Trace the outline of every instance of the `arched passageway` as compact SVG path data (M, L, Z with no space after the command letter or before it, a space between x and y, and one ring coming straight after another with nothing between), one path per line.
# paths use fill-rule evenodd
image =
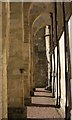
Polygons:
M38 2L29 2L25 3L21 2L15 3L17 2L12 2L10 3L2 3L2 7L3 11L2 13L3 25L2 23L3 31L2 35L3 43L3 54L3 85L2 83L3 91L3 97L2 102L3 106L2 111L3 109L3 114L2 118L15 119L46 119L51 118L59 119L61 118L66 120L71 119L71 107L72 102L71 97L71 88L70 84L72 79L71 78L72 65L71 61L71 45L70 24L71 19L72 11L71 13L72 7L72 3L70 2L62 3L64 2Z

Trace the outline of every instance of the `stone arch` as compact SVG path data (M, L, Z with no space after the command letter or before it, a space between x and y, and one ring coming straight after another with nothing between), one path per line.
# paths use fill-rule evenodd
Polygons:
M46 12L47 13L54 12L54 4L50 2L48 5L46 2L38 3L39 2L35 3L31 3L28 14L28 18L30 27L31 27L36 18L41 14L45 13Z
M52 24L51 23L50 19L50 15L47 13L43 13L39 15L35 20L32 25L32 33L35 37L35 35L39 30L40 29L45 26L48 25Z

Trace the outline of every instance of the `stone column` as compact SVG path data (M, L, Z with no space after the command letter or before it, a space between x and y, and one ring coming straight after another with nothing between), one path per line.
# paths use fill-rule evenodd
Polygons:
M22 17L21 21L22 19L22 25L21 23L22 27L22 59L24 56L24 11L23 0L22 0L21 7ZM24 97L25 99L25 93L24 95L25 91L24 84L24 78L25 80L24 75L24 67L20 68L20 71L22 75L22 87L23 99L23 108L25 104Z
M32 61L33 65L33 71L32 76L33 86L32 84L33 93L35 90L35 57L34 44L34 38L33 40L33 50L32 48L33 54L33 63ZM34 96L34 92L33 94Z
M23 60L22 55L22 14L21 7L21 3L16 3L12 2L14 3L10 3L10 43L9 50L10 52L8 66L8 102L9 106L16 105L21 105L21 102L19 98L20 98L18 94L19 94L16 89L18 89L20 88L17 88L18 82L22 82L20 80L22 79L20 79L21 77L20 72L20 68L24 67L21 65L23 64L22 61L23 63L22 58ZM15 92L12 91L14 90Z
M54 78L53 79L54 75L54 58L52 53L52 95L54 91L53 88L54 90L53 86L54 87L53 85L55 84L53 84L54 80L53 82Z
M31 59L32 61L31 54L31 37L30 28L29 31L29 69L28 74L29 72L28 79L29 83L30 81L30 93L31 95L32 88L32 84L31 81L32 83L31 78L31 61L32 63Z
M25 101L25 105L29 105L31 103L30 90L30 56L31 58L30 53L30 36L29 29L28 16L29 4L24 3L24 51L23 55L25 56L23 56L24 62L24 79L25 77L24 82L24 87L25 93L24 91L25 96L24 97Z
M3 9L2 14L2 21L3 19L2 26L2 34L3 44L2 48L3 52L3 62L2 60L3 64L3 70L2 73L3 71L2 77L3 75L2 87L3 85L2 90L2 98L3 102L2 100L3 105L2 103L3 113L2 111L3 115L2 113L2 118L7 118L8 117L7 104L7 69L9 54L9 36L10 22L10 7L9 2L5 3L2 3L2 11Z
M59 42L60 54L60 58L61 72L61 106L64 110L65 112L65 95L66 97L65 90L65 57L64 44L64 32L61 37Z
M31 54L30 58L31 56L30 61L30 72L31 70L30 79L30 93L32 97L34 94L35 83L34 78L34 66L35 68L34 63L35 65L34 60L34 41L33 36L30 30L30 54Z
M46 54L48 65L48 87L50 87L50 53L49 55L50 49L50 38L49 34L50 36L50 31L48 27L49 26L46 26L45 35L46 47Z
M2 108L2 2L0 2L0 119L2 119L2 111L3 113Z
M69 33L69 42L70 52L70 56L71 66L70 64L71 68L71 79L70 80L71 86L70 90L71 88L71 119L72 117L72 15L68 23Z
M24 87L25 81L24 60L24 28L23 21L24 23L23 12L23 3L21 2L11 2L10 5L10 38L9 53L8 70L8 103L9 117L12 118L24 118L26 116L24 102L24 96L25 92L23 91L25 91Z
M55 96L57 100L57 45L55 48ZM58 56L58 106L59 104L59 99L60 93L60 89L59 86L60 88L59 83L59 54ZM64 56L62 56L63 58L64 60ZM64 51L64 48L63 49ZM63 52L63 51L62 50L62 52ZM64 54L63 53L63 55L64 55ZM63 65L63 67L64 67L64 66ZM63 69L63 68L62 67L62 69ZM63 72L64 72L64 71L63 70Z

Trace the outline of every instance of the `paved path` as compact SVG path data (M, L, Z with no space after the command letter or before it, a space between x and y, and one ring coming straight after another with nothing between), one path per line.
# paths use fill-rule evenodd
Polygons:
M31 120L35 119L36 120L64 120L60 113L57 109L56 107L55 109L55 105L54 98L51 97L52 95L53 94L48 91L43 89L45 88L37 88L35 92L34 93L34 97L32 97L32 102L31 106L28 106L27 109L27 118Z

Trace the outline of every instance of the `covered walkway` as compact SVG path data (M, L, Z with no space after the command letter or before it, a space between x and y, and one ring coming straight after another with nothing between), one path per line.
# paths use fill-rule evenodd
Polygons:
M0 112L0 119L5 120L3 119L14 120L37 119L37 120L41 119L45 120L46 119L57 119L71 120L72 114L71 115L72 107L72 75L72 30L71 32L72 23L71 25L72 19L72 2L37 2L23 2L23 0L20 2L10 2L10 0L6 0L9 2L0 2L0 7L2 7L2 15L0 15L0 20L2 17L2 24L1 22L2 27L1 32L2 30L2 39L0 48L2 48L0 52L0 60L2 64L0 64L1 68L0 76L2 76L2 78L0 78L0 99L1 97L0 104L1 108L2 108Z
M27 109L27 118L31 119L32 120L34 119L39 120L53 120L51 119L55 120L53 119L57 120L55 119L60 120L64 120L64 115L63 110L58 110L60 109L56 108L54 98L52 98L52 93L50 91L46 90L43 88L36 88L36 91L34 93L34 97L31 98L31 103L32 101L31 106L28 106Z

